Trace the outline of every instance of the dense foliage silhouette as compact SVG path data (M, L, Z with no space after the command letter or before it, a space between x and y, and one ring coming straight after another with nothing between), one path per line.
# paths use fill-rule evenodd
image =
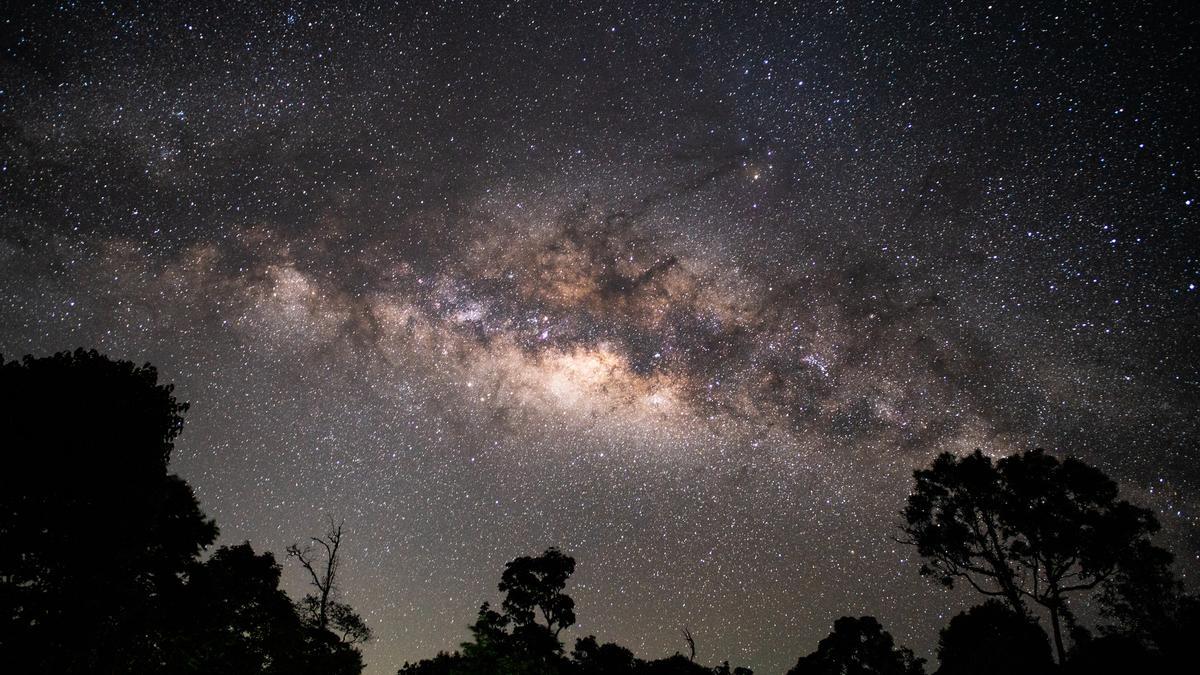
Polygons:
M79 350L0 364L0 407L6 416L0 485L0 662L5 672L54 675L131 673L353 675L364 668L358 646L371 638L371 629L338 594L343 526L330 520L327 531L287 550L313 589L296 603L279 587L281 568L271 553L256 553L249 543L221 547L203 557L219 533L184 480L167 469L187 409L151 368ZM1152 513L1120 499L1116 483L1094 467L1034 450L993 461L978 451L962 458L944 453L914 474L915 484L903 514L902 531L924 560L921 572L949 586L962 582L990 599L954 617L940 633L937 675L1096 675L1174 671L1192 659L1191 641L1200 629L1200 599L1188 594L1173 568L1173 556L1151 540L1159 525ZM698 664L691 630L683 629L689 653L645 661L620 645L582 636L567 654L559 636L576 622L575 603L566 591L576 560L552 547L538 556L521 556L504 565L497 588L503 596L497 608L484 601L461 649L400 667L399 675L752 675L748 669ZM841 617L813 652L799 658L789 675L922 675L925 663L893 639L874 617ZM1101 612L1099 626L1082 626L1067 602L1072 597L1087 596Z
M188 612L165 612L168 652L163 656L164 670L177 672L270 673L288 673L301 671L305 638L303 628L294 611L290 599L278 587L281 570L270 553L256 554L247 542L233 547L221 547L206 561L193 563L188 572L186 585L171 600Z
M537 556L521 556L506 564L497 589L505 595L498 612L487 602L482 604L475 622L470 626L471 640L462 644L459 652L439 654L433 658L402 665L398 675L508 675L527 674L600 675L753 675L747 668L731 669L727 662L715 668L705 667L679 654L663 659L647 661L636 658L629 649L612 643L600 644L594 636L579 638L568 657L558 637L560 632L575 623L574 602L564 590L575 569L575 560L554 547Z
M79 351L9 362L0 367L0 407L6 415L4 469L0 477L0 659L36 673L124 672L130 664L152 665L157 660L151 646L162 597L178 590L179 576L198 553L215 540L216 524L204 517L188 484L166 470L173 442L181 430L187 405L174 400L171 385L158 385L155 368L110 360L93 351Z
M1059 662L1066 660L1063 623L1073 621L1067 599L1071 594L1093 590L1118 573L1122 565L1155 550L1148 537L1160 528L1151 512L1118 499L1117 484L1097 469L1074 459L1059 460L1039 449L993 461L978 451L962 459L945 452L936 458L930 468L915 472L916 486L904 512L903 532L926 560L920 571L949 586L963 580L982 594L1003 598L1018 614L1028 614L1028 600L1047 609Z
M0 477L0 660L6 672L53 675L127 673L359 673L362 667L360 653L337 635L306 622L278 585L280 572L271 554L255 554L248 544L222 548L202 562L199 554L217 538L217 524L204 516L188 483L167 470L173 443L181 431L187 404L175 400L171 386L159 384L155 368L110 359L91 350L38 357L0 364L0 406L6 420Z
M575 560L555 549L551 548L538 557L522 556L506 564L498 589L506 595L502 605L505 613L517 627L537 626L539 613L545 624L544 628L556 637L565 628L575 623L574 600L563 592L568 579L575 569Z
M859 618L843 617L835 621L833 630L829 636L821 640L814 652L800 658L787 675L924 675L923 659L916 658L909 649L896 646L892 637L874 617L865 616Z
M1008 675L1016 673L1027 675L1044 675L1053 671L1054 667L1049 641L1045 632L1035 621L996 600L989 600L983 604L956 615L940 633L938 649L939 668L936 675Z

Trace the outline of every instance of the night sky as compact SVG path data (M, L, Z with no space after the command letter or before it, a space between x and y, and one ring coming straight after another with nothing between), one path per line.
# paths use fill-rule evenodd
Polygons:
M976 597L944 591L919 576L915 552L893 540L912 471L941 451L1001 455L1037 446L1086 459L1118 479L1126 497L1156 509L1185 575L1200 574L1200 390L1197 81L1199 24L1184 3L847 2L686 4L501 3L365 4L353 10L297 3L30 3L0 17L0 350L6 358L84 347L155 366L192 406L172 462L222 528L222 540L276 552L344 517L348 533L342 597L365 616L378 638L364 650L370 675L457 645L509 559L557 545L579 560L570 588L580 621L565 639L593 633L651 658L686 649L679 627L692 629L700 658L779 673L811 650L839 615L875 614L898 640L931 657L938 628ZM300 570L288 568L288 589L302 590Z

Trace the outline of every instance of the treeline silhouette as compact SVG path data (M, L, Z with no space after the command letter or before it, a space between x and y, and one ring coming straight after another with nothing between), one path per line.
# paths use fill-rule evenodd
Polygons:
M901 541L914 546L924 562L919 572L948 587L963 582L987 599L981 604L953 617L939 635L937 675L1071 675L1173 671L1193 656L1187 642L1200 626L1200 601L1186 593L1171 569L1172 555L1150 541L1159 526L1152 512L1119 499L1117 484L1097 469L1074 459L1058 460L1040 449L992 460L978 451L962 458L946 453L937 457L929 468L915 471L915 488L904 508ZM619 644L599 644L594 636L579 638L569 656L557 636L575 621L574 603L564 590L576 562L555 548L537 556L516 558L505 567L498 589L505 596L499 613L484 602L461 650L403 666L397 675L481 675L490 673L586 675L708 675L752 672L725 663L712 669L695 663L691 633L685 633L691 654L644 662ZM925 675L926 662L895 642L875 617L840 617L814 651L800 658L787 675ZM1104 622L1093 631L1078 623L1069 603L1070 597L1092 591ZM1041 624L1043 614L1050 624L1050 636Z
M727 661L714 669L694 662L694 640L685 627L684 634L691 649L688 657L677 653L670 657L649 661L636 658L630 650L614 643L599 643L595 636L580 637L568 657L558 634L575 623L574 601L565 591L566 584L575 568L575 560L554 547L535 557L522 556L506 564L497 589L505 595L498 612L484 601L470 630L472 639L462 644L460 650L452 653L442 652L433 658L402 665L397 675L468 675L498 673L510 675L559 674L596 675L611 674L664 675L752 675L752 671L743 667L732 668Z
M174 398L171 385L159 385L154 367L111 360L89 350L0 364L0 409L4 414L3 462L0 466L0 672L47 675L172 673L357 674L363 667L356 644L370 638L370 631L352 609L335 600L340 525L312 541L318 550L296 546L291 552L313 575L314 593L295 603L279 588L281 568L271 553L256 553L248 543L221 547L203 560L199 554L215 541L219 528L202 513L190 486L167 467L187 406Z
M371 629L337 594L343 527L331 519L325 532L286 549L313 589L297 602L279 588L281 568L270 552L256 553L248 543L221 547L203 557L218 535L184 480L168 472L168 461L187 408L150 366L110 360L92 350L0 363L0 407L5 413L3 464L0 468L0 670L39 674L112 673L361 673L359 645L371 639ZM1173 556L1151 540L1160 527L1152 512L1120 499L1116 483L1093 466L1034 450L994 460L977 451L965 457L943 454L914 474L915 485L903 511L899 538L922 557L921 574L946 587L965 585L985 601L953 617L939 634L936 669L899 644L874 617L841 617L813 651L800 657L788 675L924 675L977 675L1175 672L1193 660L1189 641L1200 626L1200 600L1187 593L1172 569ZM553 547L539 555L514 558L500 573L498 608L485 601L458 650L401 666L398 675L560 674L565 675L752 675L747 668L697 664L692 633L682 629L688 653L647 661L619 645L589 636L576 639L569 654L559 635L576 621L574 601L566 591L576 560ZM1100 621L1085 627L1071 607L1072 598L1087 598Z

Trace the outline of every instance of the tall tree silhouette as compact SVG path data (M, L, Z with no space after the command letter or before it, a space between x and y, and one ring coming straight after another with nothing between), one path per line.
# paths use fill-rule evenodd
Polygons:
M946 452L936 458L930 468L914 472L916 485L904 511L904 541L913 544L925 559L921 572L950 587L962 580L984 595L1002 597L1017 613L1028 613L1027 600L1048 610L1059 663L1066 661L1062 623L1072 619L1067 601L1070 594L1093 590L1113 576L1134 551L1153 547L1148 538L1159 528L1153 513L1118 499L1118 486L1102 472L1075 459L1058 460L1040 449L1006 457L994 463L979 451L960 459Z
M311 544L302 548L296 543L287 547L288 556L297 560L305 571L315 592L307 594L300 603L303 618L317 631L329 631L338 636L342 642L353 645L369 641L372 636L371 630L357 613L348 605L336 600L337 580L343 534L344 522L334 523L331 517L325 536L310 537Z
M109 359L93 351L79 350L43 358L27 357L0 365L0 405L5 421L0 478L0 661L17 673L98 673L133 672L156 663L156 617L163 597L177 589L189 564L217 535L217 526L203 515L189 485L166 470L174 441L182 429L186 404L176 401L170 385L160 385L154 367Z
M1103 632L1110 634L1121 633L1160 649L1168 649L1185 639L1177 634L1184 626L1194 630L1197 611L1200 606L1197 598L1186 593L1183 585L1170 567L1174 557L1165 550L1143 545L1132 550L1128 558L1105 584L1099 598L1102 616L1116 623L1103 627Z
M476 620L470 627L471 640L462 644L460 653L440 653L434 658L405 664L397 671L401 675L602 675L754 675L748 668L732 668L726 663L716 668L705 667L680 654L651 661L638 660L629 649L612 643L601 644L592 635L577 640L569 658L565 657L557 635L575 622L574 602L565 592L566 584L575 568L575 560L554 547L537 556L522 556L506 564L498 589L506 595L498 612L487 601L480 607Z
M1110 667L1121 659L1131 662L1139 661L1142 667L1154 668L1156 664L1170 664L1192 659L1194 650L1192 642L1200 629L1200 598L1186 593L1182 583L1171 568L1173 558L1170 552L1144 545L1134 548L1112 577L1104 583L1098 599L1102 617L1110 622L1101 626L1099 637L1077 627L1073 635L1077 642L1070 658L1075 672L1086 672L1099 666Z
M915 657L907 648L895 646L893 638L874 617L865 616L859 618L843 617L835 621L832 633L820 641L815 651L800 659L787 675L924 675L923 660Z
M331 618L329 628L322 629L313 624L311 615L303 612L278 586L281 570L271 553L255 554L248 543L232 547L223 547L204 563L197 564L189 575L184 595L175 615L182 617L177 633L190 648L184 651L186 658L173 670L183 673L272 673L295 675L358 675L363 669L361 654L352 643L336 635L336 622Z
M557 637L562 630L575 622L574 600L563 592L568 578L573 574L575 567L574 559L562 553L556 548L551 548L536 557L522 556L506 564L498 589L505 594L503 607L507 615L518 627L535 624L539 615L545 623L545 628Z
M278 585L279 568L271 554L255 554L248 544L222 548L202 562L199 553L217 537L216 524L204 517L188 483L166 471L174 440L181 431L186 404L176 401L170 385L159 385L155 368L109 359L91 350L0 364L0 410L5 411L5 437L0 449L4 470L0 470L0 663L5 671L33 675L203 673L250 673L301 675L356 675L362 671L361 656L346 637L307 624ZM330 604L329 623L335 627L350 625L338 605Z
M504 671L539 673L552 672L565 668L563 649L558 637L560 632L575 622L574 601L565 591L566 583L575 569L575 560L554 547L537 556L521 556L506 564L497 589L505 594L502 603L503 614L496 614L485 602L472 632L475 637L475 645L464 645L465 651L484 660L500 658Z
M443 673L479 675L495 673L541 675L572 672L573 663L565 658L558 633L575 622L574 602L565 592L565 586L575 567L574 559L551 547L539 556L521 556L506 564L498 588L505 596L499 613L486 601L480 608L475 622L469 628L473 639L461 645L461 653L445 654L413 664L406 663L399 672L404 675L439 675ZM584 644L582 654L586 660L594 654L590 644Z

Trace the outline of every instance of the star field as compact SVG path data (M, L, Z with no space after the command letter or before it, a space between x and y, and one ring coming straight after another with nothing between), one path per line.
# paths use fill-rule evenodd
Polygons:
M313 3L296 1L164 7L122 3L30 3L0 19L0 353L7 358L84 346L156 367L192 407L172 462L231 541L275 552L322 529L326 514L347 519L343 597L370 622L377 639L363 651L373 675L456 645L508 559L559 545L580 563L569 587L581 621L566 639L594 633L652 658L682 649L681 624L696 634L699 658L783 672L843 615L874 614L900 640L928 657L947 618L974 599L921 580L914 551L893 541L912 470L942 451L1001 455L1036 446L1081 457L1116 477L1128 497L1155 509L1188 580L1200 565L1197 295L1196 22L1183 3L802 3L553 3Z

